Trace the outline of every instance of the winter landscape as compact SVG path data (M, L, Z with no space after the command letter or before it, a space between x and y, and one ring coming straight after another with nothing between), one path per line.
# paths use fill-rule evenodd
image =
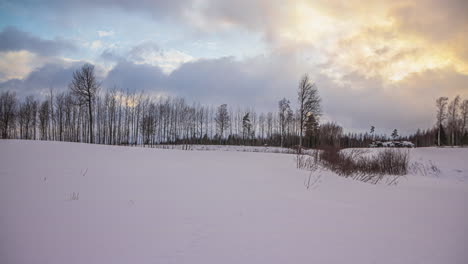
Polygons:
M247 1L175 0L134 1L104 0L69 2L57 1L2 0L0 6L0 264L197 263L251 263L468 264L468 19L468 3L458 0L374 1Z

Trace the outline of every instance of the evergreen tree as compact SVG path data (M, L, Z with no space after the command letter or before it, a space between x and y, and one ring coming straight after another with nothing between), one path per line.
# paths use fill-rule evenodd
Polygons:
M391 136L393 139L394 140L399 137L397 129L394 129L391 135Z
M318 134L319 124L317 120L313 114L310 114L306 120L305 125L305 131L306 143L308 140L308 146L311 147L316 147L317 145L317 140Z
M249 139L251 135L251 130L252 126L249 115L250 115L250 113L246 113L243 118L242 122L243 130L243 138L244 142L247 136L247 139Z

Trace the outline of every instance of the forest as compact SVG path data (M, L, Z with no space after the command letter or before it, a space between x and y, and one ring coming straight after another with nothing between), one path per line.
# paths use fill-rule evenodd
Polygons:
M252 108L241 109L223 104L215 106L188 102L184 98L176 97L155 98L143 92L139 93L115 88L103 90L96 77L93 65L87 64L73 74L67 91L56 93L51 89L48 94L42 98L31 96L21 99L12 91L5 91L0 94L0 138L81 142L114 145L141 145L150 146L160 144L198 144L271 146L317 148L323 148L331 146L341 148L366 147L374 141L399 140L407 140L412 142L418 147L440 145L468 145L467 119L468 115L468 100L463 100L458 96L451 101L446 97L439 97L436 102L436 124L431 128L417 131L413 134L405 137L400 137L396 128L390 137L376 134L375 127L370 124L370 131L365 133L345 133L343 127L334 122L320 123L321 109L321 99L316 85L305 75L299 82L297 99L298 109L292 109L290 100L284 98L279 101L277 112L258 113Z

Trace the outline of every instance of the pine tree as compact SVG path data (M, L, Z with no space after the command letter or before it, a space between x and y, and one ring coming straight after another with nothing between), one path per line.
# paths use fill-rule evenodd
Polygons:
M391 135L391 136L393 139L394 140L399 137L397 129L394 129Z
M251 113L246 113L243 118L242 122L243 128L243 140L245 141L247 135L247 138L250 138L251 134L251 129L252 127L249 115Z
M315 115L310 114L307 119L305 123L305 135L308 140L309 138L309 147L316 147L317 140L318 134L319 125L318 120L313 116Z

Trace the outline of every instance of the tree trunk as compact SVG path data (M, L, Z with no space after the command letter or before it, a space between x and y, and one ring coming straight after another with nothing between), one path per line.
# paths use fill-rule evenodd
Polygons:
M439 124L438 135L438 145L440 148L440 135L441 131L440 126Z
M299 146L298 151L300 155L302 150L302 146L303 130L303 124L301 124L300 133L299 142Z
M89 120L89 141L92 145L93 143L93 121L92 108L92 104L91 100L88 100L88 104Z

